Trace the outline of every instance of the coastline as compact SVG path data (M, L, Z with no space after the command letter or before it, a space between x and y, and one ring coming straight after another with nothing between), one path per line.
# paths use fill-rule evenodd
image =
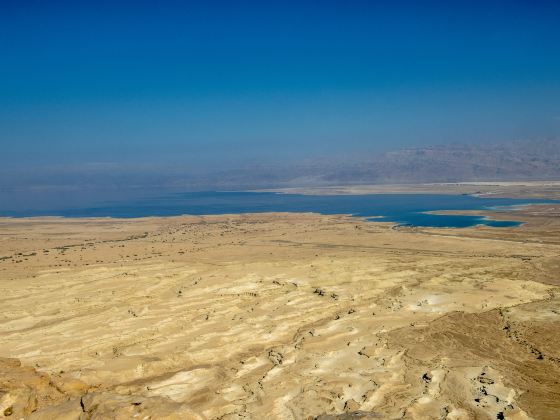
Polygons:
M488 196L510 198L531 198L560 199L560 181L514 181L494 182L487 181L481 182L433 183L409 184L375 184L311 187L294 187L271 189L262 189L253 191L260 192L295 193L306 195L353 195L376 194L446 194L459 195L463 194L474 195L483 197Z

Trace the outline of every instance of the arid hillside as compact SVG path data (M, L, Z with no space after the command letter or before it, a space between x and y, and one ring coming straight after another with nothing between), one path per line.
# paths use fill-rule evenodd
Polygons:
M517 211L515 217L528 223L518 228L410 229L345 217L307 214L277 214L133 219L4 219L0 221L0 287L2 306L0 321L0 416L35 419L173 418L180 419L312 419L399 418L422 419L555 419L560 411L559 303L560 231L555 206Z

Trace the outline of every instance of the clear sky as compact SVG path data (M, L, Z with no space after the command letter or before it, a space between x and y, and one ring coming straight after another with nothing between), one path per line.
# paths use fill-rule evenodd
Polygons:
M196 165L257 159L287 159L352 151L371 151L450 142L483 142L556 136L560 135L560 1L386 1L254 1L200 2L138 1L51 1L1 0L0 9L0 163L4 168L43 165L105 163L141 164L147 163Z

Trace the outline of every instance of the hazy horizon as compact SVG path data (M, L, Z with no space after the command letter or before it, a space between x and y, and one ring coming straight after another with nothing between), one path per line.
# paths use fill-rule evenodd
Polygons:
M257 160L288 161L321 155L372 152L455 142L480 144L513 140L556 137L560 136L560 6L553 2L394 2L387 4L324 2L241 3L209 2L202 4L172 2L156 5L143 2L65 2L7 2L0 6L0 52L2 56L0 102L1 166L14 168L102 163L179 165L238 164Z
M529 143L560 137L560 5L553 2L393 2L386 4L367 2L203 2L167 2L157 5L146 2L5 2L0 7L0 78L0 189L5 203L25 206L115 197L137 192L265 187L308 184L487 179L553 178L559 176L560 147L533 152L530 147L510 152L506 146L519 139ZM394 151L453 144L473 145L473 153L442 151L426 159L420 154ZM506 145L505 155L478 151L493 144Z

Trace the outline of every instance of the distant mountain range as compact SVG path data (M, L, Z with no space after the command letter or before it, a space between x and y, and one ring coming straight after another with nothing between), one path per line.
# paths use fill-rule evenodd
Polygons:
M517 142L506 144L483 146L451 145L399 150L385 153L340 172L336 171L325 175L327 181L388 183L477 181L488 180L544 180L560 178L560 141L540 141L538 142Z
M450 145L404 149L358 157L321 159L281 165L254 165L244 168L205 175L199 180L222 186L271 187L282 186L361 184L480 181L533 180L560 180L560 140L547 140L547 141L515 142L504 144L486 145Z
M198 190L236 190L359 184L391 184L480 181L560 180L560 140L541 141L525 141L486 145L449 145L403 149L375 154L364 154L311 159L295 162L246 164L235 169L219 170L212 168L196 172L181 166L146 165L94 164L70 167L23 169L19 171L0 170L0 208L43 206L43 202L57 204L77 205L136 196Z

